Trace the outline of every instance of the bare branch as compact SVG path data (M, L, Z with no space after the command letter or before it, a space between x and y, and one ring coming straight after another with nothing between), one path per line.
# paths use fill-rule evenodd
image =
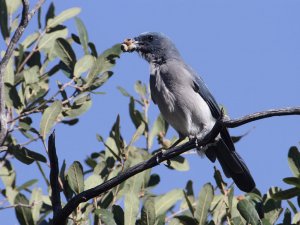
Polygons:
M149 159L136 165L121 173L117 176L105 182L100 185L93 188L85 191L73 197L56 215L53 219L53 225L61 225L65 224L68 217L78 206L80 203L85 202L106 192L107 191L123 182L129 178L139 173L156 166L160 163L167 160L171 159L189 150L197 147L204 146L209 143L212 142L219 133L224 127L231 128L237 127L253 121L275 116L292 115L300 115L300 107L295 107L293 108L274 109L261 112L259 112L242 117L238 119L234 119L232 120L223 118L217 121L215 125L211 131L201 140L197 140L193 139L188 142L181 145L169 149L165 152L160 152Z
M300 107L286 107L288 108L275 109L271 109L266 111L260 112L255 113L247 115L237 119L227 119L223 121L223 124L228 128L234 128L254 121L259 120L266 118L277 116L294 115L300 115Z
M0 146L3 145L7 132L7 123L5 113L4 91L4 74L8 63L10 58L12 57L14 49L25 30L30 20L36 12L42 5L45 1L46 0L41 0L37 2L37 3L31 11L29 14L29 1L27 0L22 0L23 7L22 11L22 15L20 23L13 36L8 46L4 56L1 62L0 63Z

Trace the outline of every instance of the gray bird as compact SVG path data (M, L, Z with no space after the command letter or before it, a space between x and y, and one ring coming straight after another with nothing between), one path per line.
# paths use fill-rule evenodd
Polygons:
M216 121L221 116L221 111L216 101L201 78L197 74L193 69L184 62L177 49L170 39L161 33L153 32L146 32L132 39L126 39L122 45L123 51L135 51L150 64L150 82L151 96L154 103L157 104L165 120L178 132L180 141L186 137L200 139L208 133L213 127ZM206 148L201 149L213 163L217 158L226 176L232 178L241 191L251 192L255 187L255 183L244 161L236 151L233 143L227 129L223 129L213 144Z

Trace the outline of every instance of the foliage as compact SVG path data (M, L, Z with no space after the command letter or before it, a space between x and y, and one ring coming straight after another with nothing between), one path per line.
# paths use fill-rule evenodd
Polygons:
M64 22L77 16L80 12L80 8L71 8L56 15L53 3L51 3L45 16L44 27L40 17L38 17L38 31L28 35L15 50L6 70L5 77L5 92L7 115L10 130L4 145L9 147L1 152L0 175L3 185L1 193L8 206L4 205L0 208L14 207L19 224L51 224L49 216L52 212L50 197L51 193L49 182L40 164L47 163L47 155L29 149L32 142L40 141L45 144L49 133L57 123L76 125L79 116L86 112L92 106L92 97L113 74L111 70L121 53L119 44L99 54L94 45L89 39L84 23L77 17L75 18L77 34L70 34ZM168 223L173 225L186 224L253 224L262 224L266 225L278 223L287 224L300 223L300 212L296 209L300 207L300 154L297 147L292 147L288 154L288 163L295 177L283 178L284 182L291 185L291 189L283 190L273 186L265 195L256 190L242 196L234 196L234 186L227 186L223 179L219 170L215 169L215 185L208 183L204 185L202 189L195 192L193 188L193 181L188 181L185 188L171 190L164 194L156 195L152 191L160 182L160 175L152 173L151 169L138 174L94 199L81 204L69 217L74 224L86 224L92 221L96 224L157 225ZM136 130L131 139L127 141L123 139L120 128L120 117L118 116L107 138L97 135L97 140L105 145L101 152L91 152L84 162L87 167L82 167L82 162L76 161L67 169L65 162L61 167L59 176L62 191L67 202L73 196L96 186L125 171L130 167L148 159L156 152L171 145L173 141L166 138L168 126L160 114L152 125L148 121L148 111L150 99L149 88L138 80L134 86L136 94L132 95L120 86L119 91L129 100L129 113ZM1 0L0 20L3 39L8 43L15 29L19 19L18 10L21 1ZM32 187L38 180L30 180L19 186L13 164L17 160L27 165L36 163L45 179L47 190ZM180 171L190 169L187 160L181 156L169 161L168 168ZM145 148L137 147L136 142L140 139L144 139L146 144ZM56 88L52 81L58 79L58 74L64 74L63 82L57 82ZM28 140L24 143L19 143L15 137L20 134ZM160 145L159 149L152 151L154 140ZM74 51L74 45L82 46L82 51ZM297 206L290 200L297 197ZM8 18L13 18L12 23L8 24Z

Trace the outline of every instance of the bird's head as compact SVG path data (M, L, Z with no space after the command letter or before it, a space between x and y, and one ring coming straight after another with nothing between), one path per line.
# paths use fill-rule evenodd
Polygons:
M145 32L136 37L127 39L126 38L122 45L122 50L125 52L131 52L136 51L145 59L149 62L160 63L172 58L180 58L180 55L174 44L172 42L168 37L161 33L155 32Z

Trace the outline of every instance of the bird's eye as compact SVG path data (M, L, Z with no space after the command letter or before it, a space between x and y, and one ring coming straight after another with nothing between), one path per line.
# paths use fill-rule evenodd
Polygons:
M148 41L153 41L154 37L151 35L148 36Z

